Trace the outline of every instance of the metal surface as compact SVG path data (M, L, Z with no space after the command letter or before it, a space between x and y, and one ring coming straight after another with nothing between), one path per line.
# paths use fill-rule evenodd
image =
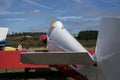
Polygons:
M110 18L104 18L101 20L101 24L99 28L99 34L97 43L96 54L98 65L98 67L97 80L119 80L120 76L119 77L120 73L120 69L119 71L120 65L119 61L120 59L120 17L116 18L118 17L112 17Z
M22 63L33 64L83 64L92 65L94 62L91 58L88 53L87 53L81 52L83 53L77 52L73 52L75 53L70 52L66 53L67 52L56 52L58 53L54 52L37 52L37 53L32 52L30 53L21 53L21 61ZM72 53L73 54L68 54L68 53Z

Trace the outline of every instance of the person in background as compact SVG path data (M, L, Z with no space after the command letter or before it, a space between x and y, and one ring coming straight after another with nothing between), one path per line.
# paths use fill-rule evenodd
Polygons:
M20 51L22 50L22 46L23 45L19 44L17 50Z

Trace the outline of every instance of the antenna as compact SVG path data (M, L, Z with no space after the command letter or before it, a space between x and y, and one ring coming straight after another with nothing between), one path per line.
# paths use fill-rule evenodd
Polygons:
M64 24L64 18L66 6L66 0L64 0L64 4L65 2L64 7L62 14L63 19L62 17L63 22L62 20L63 24ZM63 30L63 25L62 28Z

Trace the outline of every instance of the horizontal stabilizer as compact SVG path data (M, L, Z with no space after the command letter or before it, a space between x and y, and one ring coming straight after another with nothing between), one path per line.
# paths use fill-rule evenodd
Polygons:
M25 64L48 64L52 65L57 64L85 64L90 65L94 64L94 62L91 58L87 52L24 52L22 53L21 54L21 62Z

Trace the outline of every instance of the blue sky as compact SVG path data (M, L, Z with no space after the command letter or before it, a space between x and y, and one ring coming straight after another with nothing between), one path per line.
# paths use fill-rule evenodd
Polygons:
M101 17L112 16L120 16L120 0L0 0L0 26L3 27L8 27L9 29L9 33L14 32L47 32L48 28L49 28L51 19L54 18L55 20L59 20L62 21L65 27L69 31L72 33L77 33L82 30L85 30L98 29L100 22Z

